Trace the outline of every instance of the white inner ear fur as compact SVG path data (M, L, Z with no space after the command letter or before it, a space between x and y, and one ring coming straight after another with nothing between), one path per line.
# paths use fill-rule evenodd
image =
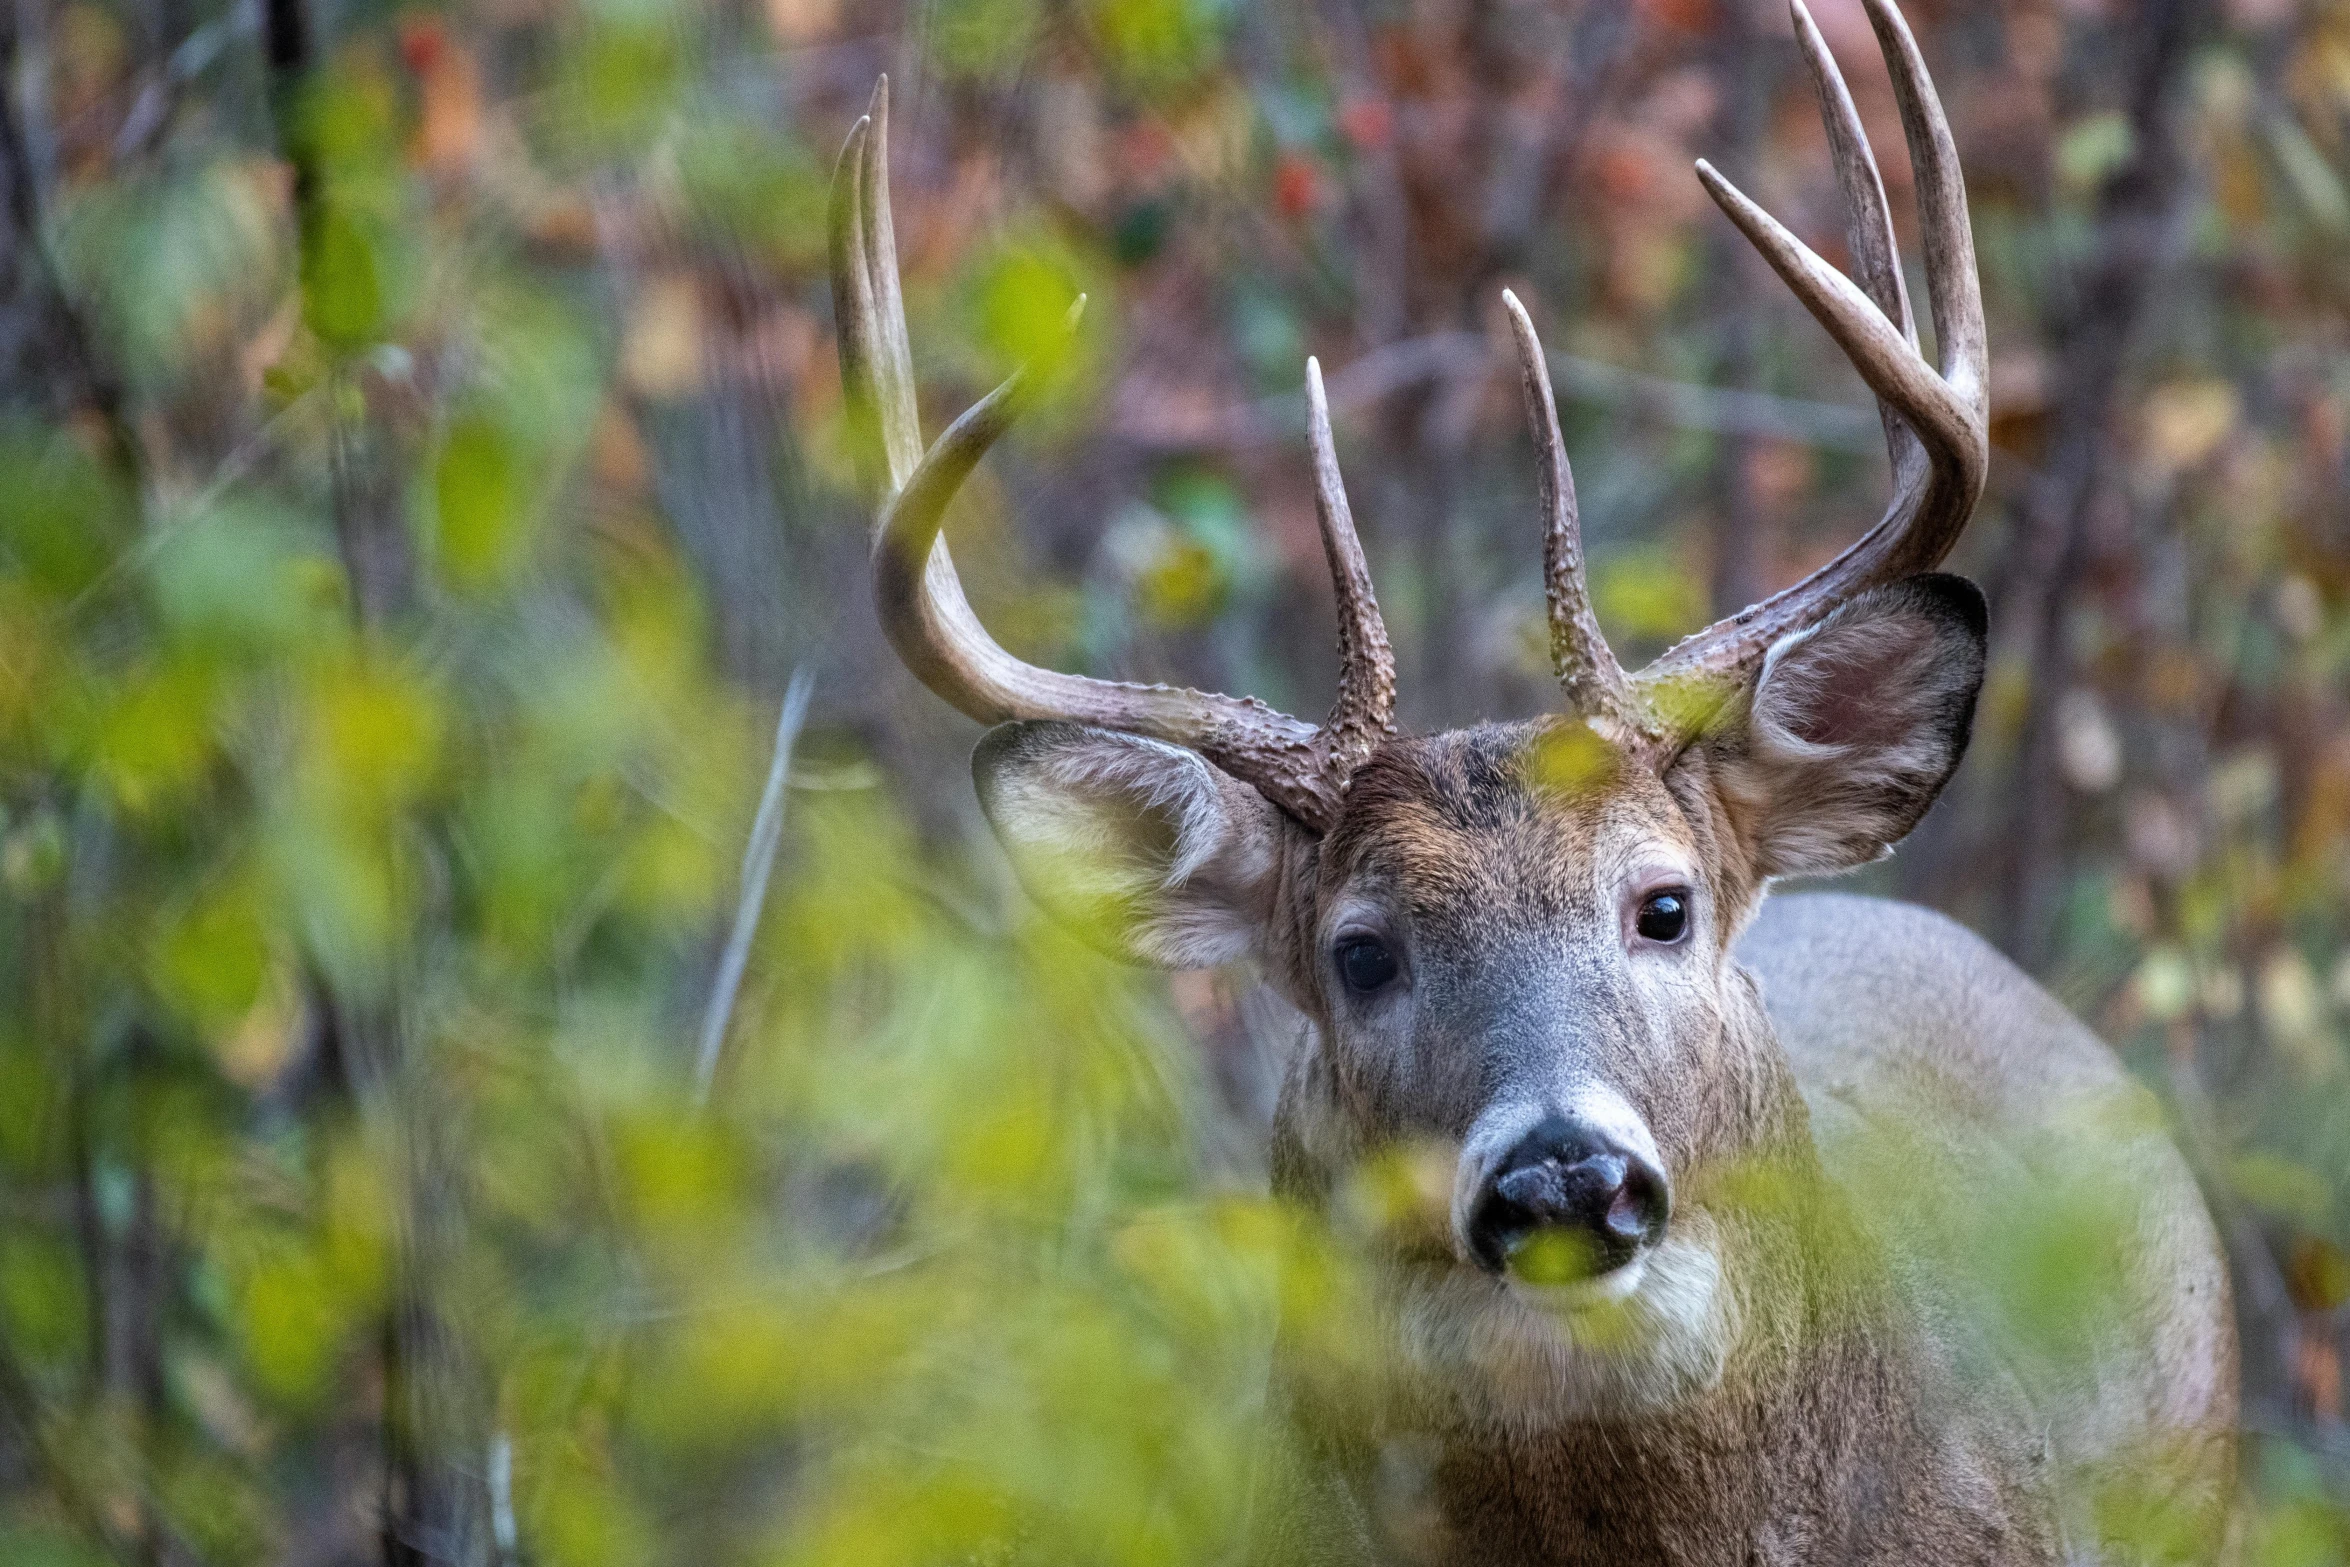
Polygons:
M1882 856L1917 823L1958 761L1983 664L1981 643L1951 612L1899 587L1862 597L1817 627L1782 638L1766 655L1725 770L1725 782L1754 823L1763 872L1769 876L1840 871Z
M1243 957L1256 948L1278 866L1281 823L1277 810L1250 788L1188 750L1154 740L1067 725L1037 725L1005 747L983 749L981 788L987 814L1023 883L1038 901L1089 940L1126 959L1172 968L1202 967Z

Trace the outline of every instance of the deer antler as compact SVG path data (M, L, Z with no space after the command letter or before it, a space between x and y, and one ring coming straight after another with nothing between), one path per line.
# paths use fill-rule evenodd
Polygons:
M1802 0L1790 0L1796 35L1812 70L1847 211L1857 284L1836 271L1702 159L1695 168L1709 192L1843 349L1877 398L1894 467L1894 496L1883 518L1841 554L1794 585L1694 634L1626 681L1597 633L1583 584L1571 491L1533 330L1513 298L1509 302L1527 375L1528 404L1543 448L1545 497L1551 514L1548 581L1554 656L1573 709L1625 725L1642 738L1668 743L1683 726L1665 713L1669 686L1715 679L1752 666L1779 638L1812 625L1859 592L1934 568L1954 544L1982 493L1988 459L1987 346L1963 183L1953 139L1915 40L1892 0L1864 0L1891 74L1915 172L1928 288L1941 359L1938 370L1923 358L1899 268L1887 200L1871 148L1844 82Z
M1067 719L1163 740L1198 751L1316 830L1328 829L1351 776L1393 726L1394 662L1340 478L1318 364L1308 360L1309 426L1322 537L1338 597L1341 668L1336 701L1325 724L1312 726L1250 698L1100 680L1050 671L1017 659L994 641L971 610L940 531L944 512L972 468L1021 413L1031 379L1025 367L961 416L926 453L922 447L887 185L887 78L876 86L870 113L852 129L835 171L831 228L833 285L844 385L868 465L877 446L881 462L872 486L881 493L871 563L882 626L901 658L931 690L977 720Z
M1895 469L1895 495L1882 519L1843 553L1793 586L1696 634L1669 651L1638 678L1643 687L1680 675L1733 668L1753 661L1782 636L1814 623L1855 593L1935 567L1955 543L1982 492L1988 463L1987 342L1963 182L1952 135L1914 38L1892 0L1865 0L1868 15L1890 70L1914 170L1929 297L1941 358L1938 370L1921 356L1900 275L1881 178L1846 86L1802 0L1790 0L1796 33L1814 75L1839 179L1848 203L1851 248L1867 292L1831 267L1703 160L1696 171L1717 202L1839 344L1879 401Z
M1591 604L1582 561L1578 505L1545 355L1530 317L1514 292L1504 289L1502 297L1511 319L1527 413L1537 446L1538 476L1546 519L1544 573L1553 668L1571 711L1611 726L1619 739L1661 743L1663 736L1607 644Z

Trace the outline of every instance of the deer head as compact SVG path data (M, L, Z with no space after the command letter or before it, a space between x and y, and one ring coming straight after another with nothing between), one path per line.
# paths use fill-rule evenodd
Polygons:
M1415 737L1395 731L1393 662L1339 474L1319 367L1305 369L1320 526L1338 596L1342 671L1329 717L1311 725L1244 698L1080 678L1027 665L995 644L964 599L940 526L956 487L1021 409L1027 380L1018 374L922 449L887 198L886 82L848 140L836 175L832 243L844 378L885 477L871 562L882 623L904 662L940 696L992 729L974 758L984 810L1027 887L1046 907L1127 959L1179 968L1249 957L1314 1026L1285 1088L1276 1129L1276 1182L1309 1197L1358 1160L1404 1142L1440 1147L1452 1161L1449 1210L1424 1245L1396 1256L1418 1352L1557 1411L1664 1402L1718 1375L1739 1315L1737 1221L1710 1204L1697 1175L1710 1165L1806 1145L1801 1103L1732 942L1774 876L1838 871L1881 856L1919 820L1961 758L1983 669L1984 604L1970 584L1934 573L1977 503L1987 464L1985 337L1961 177L1951 136L1913 38L1889 0L1868 1L1897 92L1914 167L1939 367L1921 356L1878 169L1844 83L1800 0L1795 31L1814 74L1850 219L1850 280L1701 161L1698 177L1843 349L1878 399L1892 460L1895 498L1874 528L1805 580L1686 639L1644 670L1627 675L1601 635L1584 581L1575 494L1541 345L1525 308L1505 293L1539 464L1551 646L1564 711L1538 721ZM1606 1307L1619 1329L1597 1350L1575 1331L1582 1314Z

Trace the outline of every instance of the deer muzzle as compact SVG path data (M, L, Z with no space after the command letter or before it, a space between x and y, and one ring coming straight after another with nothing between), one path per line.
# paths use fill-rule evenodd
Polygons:
M1461 1223L1463 1250L1480 1268L1537 1285L1577 1284L1617 1272L1662 1239L1670 1213L1670 1187L1647 1138L1572 1114L1549 1112L1502 1151L1477 1180Z

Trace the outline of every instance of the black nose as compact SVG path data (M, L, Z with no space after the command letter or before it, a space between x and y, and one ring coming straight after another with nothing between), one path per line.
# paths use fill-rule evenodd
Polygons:
M1590 1127L1554 1115L1544 1120L1502 1159L1471 1209L1467 1241L1478 1263L1493 1273L1515 1265L1549 1283L1609 1273L1661 1238L1669 1213L1669 1188L1663 1172L1641 1155Z

